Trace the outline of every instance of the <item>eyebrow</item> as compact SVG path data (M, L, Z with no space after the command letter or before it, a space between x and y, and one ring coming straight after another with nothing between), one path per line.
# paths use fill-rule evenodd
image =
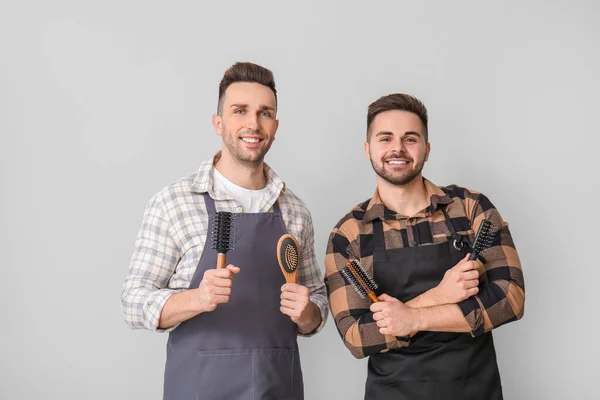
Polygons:
M383 136L393 136L393 133L389 131L381 131L375 134L376 137ZM413 131L407 131L401 136L414 136L421 137L421 134L417 132Z
M245 104L233 104L229 107L232 108L238 108L247 109L249 105ZM270 110L275 111L275 108L270 106L265 105L261 105L260 107L259 105L259 110Z

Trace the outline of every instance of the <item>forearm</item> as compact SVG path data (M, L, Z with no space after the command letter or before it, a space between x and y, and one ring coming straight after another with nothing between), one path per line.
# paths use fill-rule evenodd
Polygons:
M307 314L306 318L302 320L297 324L299 333L305 335L312 333L321 325L322 319L321 311L319 307L315 303L311 301L307 309Z
M309 323L305 324L298 324L298 334L304 337L310 337L320 332L327 320L329 309L325 287L322 280L320 286L311 288L309 286L310 294L310 301L311 319Z
M414 312L416 316L418 331L455 332L471 332L471 327L467 322L460 309L457 305L451 304L414 309Z
M161 312L158 328L163 329L167 329L175 326L202 313L203 311L198 301L197 289L189 289L172 295L168 298Z
M408 346L409 342L401 340L394 336L381 334L377 325L373 318L373 313L368 311L358 317L359 318L349 316L338 321L336 317L336 325L342 336L345 345L354 357L359 359L391 350ZM347 329L345 328L350 321L355 321Z
M437 306L445 304L439 294L438 288L436 287L431 289L412 299L405 303L408 306L412 308L421 308Z

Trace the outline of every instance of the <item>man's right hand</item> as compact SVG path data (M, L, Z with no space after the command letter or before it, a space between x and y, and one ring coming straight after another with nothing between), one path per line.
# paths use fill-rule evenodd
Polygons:
M446 271L443 279L435 289L437 296L442 304L454 304L462 301L478 293L479 274L476 261L468 261L469 255L466 255L457 265Z
M210 269L205 272L197 291L197 304L201 312L213 312L219 304L226 303L229 301L231 292L233 275L239 272L240 268L230 264L226 268L216 269Z

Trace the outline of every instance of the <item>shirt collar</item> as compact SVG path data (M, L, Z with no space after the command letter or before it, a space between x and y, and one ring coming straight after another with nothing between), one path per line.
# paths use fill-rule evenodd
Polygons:
M224 200L229 199L229 196L221 192L215 193L214 188L213 174L212 171L216 162L221 158L221 151L219 151L210 159L202 163L195 175L190 188L192 192L201 194L203 193L207 193L216 200ZM265 163L263 163L264 167L264 172L266 179L266 184L265 188L276 197L281 193L285 191L285 184L273 170L272 168Z
M369 201L357 206L353 213L356 218L365 222L370 222L377 218L384 220L405 218L405 217L386 207L380 197L378 190L376 190L373 196ZM424 184L430 199L430 205L420 212L426 216L430 215L441 205L445 205L454 201L439 187L423 177Z

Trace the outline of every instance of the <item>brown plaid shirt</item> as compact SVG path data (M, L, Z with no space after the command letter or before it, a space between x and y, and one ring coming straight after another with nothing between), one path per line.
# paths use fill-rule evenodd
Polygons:
M383 222L386 249L391 249L438 244L451 240L452 236L446 224L442 210L444 206L458 234L467 236L472 244L482 219L488 219L501 230L494 244L482 254L486 262L480 266L480 293L457 304L471 328L471 335L476 336L522 317L524 310L524 282L520 261L507 224L493 205L484 195L455 185L439 187L423 179L431 201L427 208L409 217L398 214L386 207L382 202L377 191L372 198L356 206L340 220L330 235L325 259L326 271L326 282L330 305L339 332L345 344L354 356L360 358L410 344L393 336L381 335L369 309L370 299L361 299L351 286L347 285L339 272L348 260L358 260L367 272L373 275L373 254L374 246L372 221L379 217Z

